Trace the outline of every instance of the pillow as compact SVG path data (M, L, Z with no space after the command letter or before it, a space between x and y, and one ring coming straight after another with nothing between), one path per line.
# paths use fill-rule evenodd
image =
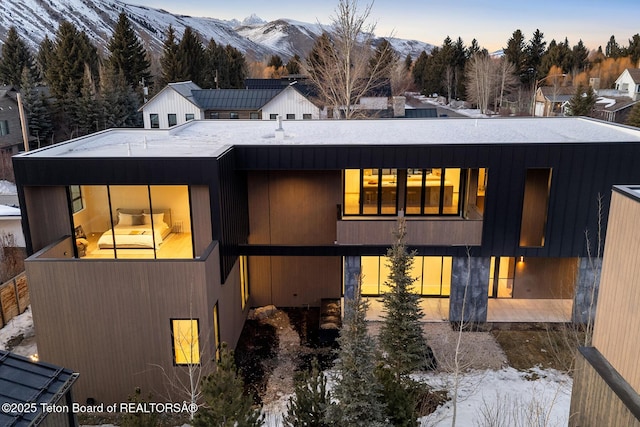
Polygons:
M130 226L139 225L143 224L143 219L142 215L127 214L127 213L118 212L118 225Z
M159 225L163 223L164 221L164 213L155 213L151 214L145 213L143 215L145 225L151 225L152 221L151 215L153 215L153 224L155 225Z

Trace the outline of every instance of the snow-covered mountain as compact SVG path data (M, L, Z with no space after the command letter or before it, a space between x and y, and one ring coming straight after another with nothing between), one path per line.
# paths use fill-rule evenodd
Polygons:
M254 14L241 21L227 21L205 17L196 17L172 14L164 10L128 4L118 0L2 0L0 11L0 41L4 41L10 26L15 26L23 39L35 50L46 35L53 40L59 23L63 20L69 21L82 31L98 46L104 49L121 12L125 12L129 17L140 37L152 53L157 54L161 52L165 32L170 24L175 28L178 37L181 37L185 27L190 26L202 36L205 44L211 37L219 44L229 44L244 53L248 58L261 60L273 54L278 54L286 60L295 54L304 57L311 47L315 38L322 32L321 26L288 19L266 22ZM424 50L430 52L433 46L427 43L411 40L392 39L392 44L403 58L409 53L415 58Z

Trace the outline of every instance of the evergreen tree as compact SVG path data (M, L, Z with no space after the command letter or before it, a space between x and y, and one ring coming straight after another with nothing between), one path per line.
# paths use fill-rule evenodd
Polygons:
M288 75L296 75L301 74L300 64L301 60L300 56L296 54L287 62L286 66L286 70Z
M205 55L206 67L203 82L203 88L219 88L221 81L221 74L225 74L227 68L224 51L223 47L217 44L213 38L211 38L205 50Z
M640 59L640 34L635 34L629 41L629 45L627 49L627 53L631 58L632 63L636 66L638 66Z
M407 54L406 58L405 56L404 65L405 71L410 71L413 64L413 60L410 54Z
M204 86L205 50L198 34L192 28L187 26L177 47L177 62L179 69L178 80L190 80L200 86Z
M527 73L527 81L524 83L533 86L534 81L537 81L541 73L540 68L542 64L542 59L545 53L546 47L546 43L544 40L544 34L537 28L525 49Z
M113 34L107 46L111 54L108 60L111 66L120 70L125 80L129 86L136 91L140 92L140 98L142 101L141 82L145 81L145 85L151 84L150 63L147 57L146 51L131 25L125 13L121 13Z
M163 53L160 59L161 73L160 84L164 86L169 83L179 81L181 76L180 67L178 60L178 46L175 35L175 31L171 25L169 25L167 32L165 41L163 45Z
M272 55L269 60L267 64L268 67L273 67L276 69L280 68L284 66L282 59L279 55Z
M632 108L626 120L625 124L629 125L630 126L639 127L640 129L640 103L636 103Z
M100 128L101 108L97 93L96 86L91 77L90 73L85 73L85 77L83 81L83 85L81 91L81 96L76 99L78 116L77 120L78 126L78 136L85 135L98 131Z
M569 101L569 108L568 115L575 116L590 116L596 101L596 96L592 88L590 87L585 88L582 84L577 87L575 94Z
M100 104L102 108L98 120L98 127L102 129L117 127L140 127L142 119L137 111L139 107L139 99L132 89L127 83L121 71L107 64L103 70L103 78L101 79Z
M608 57L613 58L617 58L621 56L622 50L616 41L614 35L612 35L609 40L606 46L605 51L605 55Z
M203 378L201 391L204 397L204 407L198 411L192 423L194 427L248 427L261 426L263 419L259 410L252 407L252 398L244 394L244 387L242 379L238 373L235 365L233 352L228 349L224 342L220 352L220 359L216 366L216 372Z
M330 393L327 389L327 379L324 374L320 369L318 362L315 358L310 369L296 384L294 394L289 400L287 407L287 412L284 417L283 421L284 427L328 427L334 425L327 420L328 409L331 405Z
M45 37L41 43L40 43L36 58L37 67L38 67L40 75L44 77L47 75L47 71L50 65L53 54L55 48L54 44L52 40L48 38L48 35L45 35Z
M382 67L386 70L384 77L389 78L391 77L391 72L398 59L397 54L389 42L383 38L376 48L369 62L370 75L374 75L377 73L376 68L378 67Z
M53 132L53 128L51 116L51 108L47 99L43 91L38 90L33 74L26 69L24 69L22 74L21 91L23 98L23 103L27 117L29 134L36 138L36 148L46 144Z
M517 29L513 33L511 38L507 41L507 46L504 50L504 54L508 61L514 65L515 69L515 74L524 82L526 82L528 78L527 74L527 57L525 53L525 39L521 30Z
M362 299L360 291L360 283L357 284L353 298L345 298L345 309L343 323L338 340L340 347L337 354L335 386L333 392L333 396L337 401L336 405L331 407L329 419L337 425L345 427L370 427L386 425L384 412L385 408L382 401L381 388L374 374L376 356L374 342L367 330L366 318L367 302Z
M575 74L577 74L587 69L589 65L589 59L588 61L589 52L582 41L583 40L579 40L578 44L574 45L572 49L572 69L568 70Z
M406 224L404 219L400 219L394 235L394 245L387 251L388 265L390 272L389 279L386 283L390 290L384 294L382 299L385 311L384 320L380 330L379 341L382 349L385 354L384 360L398 379L402 378L417 369L434 367L435 361L430 355L431 353L424 338L420 321L423 313L419 305L419 295L411 291L411 287L415 279L410 276L410 272L413 262L414 252L409 253L404 242L406 235Z
M5 42L2 48L2 54L0 58L0 84L11 85L20 88L22 77L22 73L25 68L36 77L36 71L34 67L33 58L29 50L24 42L19 36L15 26L11 26L7 33Z
M425 89L426 77L426 69L428 61L428 54L423 50L414 63L412 71L413 78L415 84L422 94L428 95L430 93Z
M241 89L245 87L245 80L247 73L247 65L243 54L238 50L230 45L225 46L225 54L228 65L227 71L229 84L228 84L227 88Z

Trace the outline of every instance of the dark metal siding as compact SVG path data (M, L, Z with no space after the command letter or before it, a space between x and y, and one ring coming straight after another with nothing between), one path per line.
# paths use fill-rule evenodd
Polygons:
M235 146L238 168L246 170L324 170L356 168L488 167L488 185L486 194L483 239L481 255L560 257L586 256L585 230L588 230L594 244L598 230L598 195L602 196L602 232L605 232L612 185L640 183L640 143L581 143L551 144L539 143L412 146L377 145L373 146ZM527 168L552 168L552 174L545 244L539 248L519 248L519 240L525 177ZM439 248L440 253L450 253L452 248ZM345 248L331 251L327 247L325 252L346 252ZM425 252L433 253L434 249L423 248Z

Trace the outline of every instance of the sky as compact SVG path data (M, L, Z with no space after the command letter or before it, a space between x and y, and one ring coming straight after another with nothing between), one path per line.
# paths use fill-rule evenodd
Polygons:
M636 0L542 0L522 2L511 0L458 0L454 2L444 0L375 0L371 11L369 23L376 25L376 35L383 37L393 36L405 39L414 39L440 46L447 36L455 40L460 36L467 47L475 37L480 46L492 51L503 48L515 30L520 29L528 41L537 28L542 32L547 43L553 39L564 42L565 36L573 47L580 39L590 49L604 48L612 34L620 45L626 46L633 35L640 32L640 2ZM214 0L190 0L183 3L172 0L123 0L128 3L164 9L172 13L208 17L226 20L236 19L241 21L252 13L267 21L283 18L288 18L304 22L328 24L335 13L337 0L331 1L282 0L275 2L260 0L226 1ZM362 10L370 2L359 0L359 5Z

